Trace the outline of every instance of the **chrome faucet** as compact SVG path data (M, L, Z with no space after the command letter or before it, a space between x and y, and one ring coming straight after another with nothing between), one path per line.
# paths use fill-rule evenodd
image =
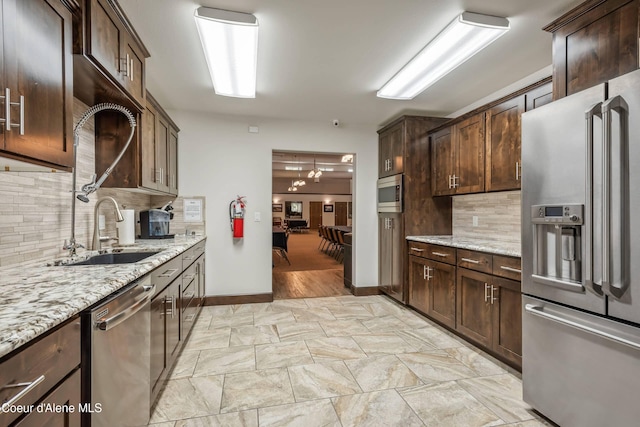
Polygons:
M102 203L106 201L110 201L114 205L116 216L116 222L120 222L125 221L123 217L117 203L115 199L111 197L105 197L98 200L95 205L94 212L94 229L93 238L92 249L100 251L101 249L101 240L99 230L99 222L98 213L99 207Z
M74 128L73 135L74 139L73 150L72 186L71 218L71 236L69 242L64 242L63 249L69 251L69 256L74 257L78 248L83 248L82 245L76 242L75 233L75 221L76 211L75 204L76 198L81 201L87 203L89 202L88 195L97 190L111 173L124 154L132 140L134 135L136 124L135 116L125 107L111 103L102 103L94 106L85 111ZM128 139L126 143L111 165L106 169L100 178L96 181L97 175L94 174L91 182L82 186L81 191L77 191L76 185L77 165L77 153L80 139L79 134L81 129L92 116L103 110L112 110L120 112L128 118L131 130ZM116 203L116 209L118 213L119 221L123 220Z

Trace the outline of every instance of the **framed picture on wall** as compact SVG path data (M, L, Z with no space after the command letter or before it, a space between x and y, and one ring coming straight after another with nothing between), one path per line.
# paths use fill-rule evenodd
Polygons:
M283 205L281 204L272 204L272 212L283 212Z
M324 209L324 212L328 212L330 213L334 211L334 206L331 204L325 204L323 205Z

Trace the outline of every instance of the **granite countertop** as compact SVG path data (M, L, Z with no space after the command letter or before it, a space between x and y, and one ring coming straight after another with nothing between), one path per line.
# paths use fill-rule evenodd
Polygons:
M53 260L41 260L13 266L0 268L0 357L1 357L65 321L176 256L203 240L205 236L177 236L173 239L151 240L137 240L134 246L121 248L125 251L162 251L136 263L109 265L65 266L53 266ZM95 255L97 252L86 252L81 255Z
M442 235L438 236L407 236L406 240L434 244L484 252L501 255L516 257L521 257L521 245L510 242L503 242L496 240L478 239L466 237L458 237L447 235Z

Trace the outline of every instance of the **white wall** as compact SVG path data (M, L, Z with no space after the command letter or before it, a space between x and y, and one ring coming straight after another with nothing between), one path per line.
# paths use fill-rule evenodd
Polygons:
M301 201L303 205L302 219L306 219L308 224L310 220L310 202L314 201L321 202L324 204L329 204L334 206L334 212L328 213L323 211L322 218L322 224L326 226L331 226L335 225L335 202L352 202L352 195L306 194L288 193L286 194L273 194L273 203L279 203L283 205L283 212L278 213L273 212L273 217L285 218L285 201ZM350 225L352 224L351 220L347 217L347 224Z
M376 203L376 193L378 142L376 129L353 128L347 125L337 128L323 122L304 122L261 119L250 121L246 118L181 111L168 111L180 128L179 153L179 194L196 194L206 196L207 250L206 270L207 274L206 292L208 296L261 294L271 292L272 232L271 216L272 198L272 150L355 153L353 225L354 229L354 286L377 286L377 249L378 245ZM247 214L245 224L245 238L234 242L230 230L228 213L229 203L238 195L247 196ZM248 134L248 124L259 127L259 134ZM254 213L261 213L261 222L254 222Z

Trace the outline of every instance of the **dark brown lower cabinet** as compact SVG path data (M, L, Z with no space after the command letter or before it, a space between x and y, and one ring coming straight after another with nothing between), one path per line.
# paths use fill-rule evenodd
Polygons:
M520 367L522 362L521 313L521 298L519 282L463 268L458 268L457 277L457 319L456 330L478 344L496 353Z
M454 329L456 318L456 287L455 266L410 255L409 260L409 304L416 309L442 323Z

